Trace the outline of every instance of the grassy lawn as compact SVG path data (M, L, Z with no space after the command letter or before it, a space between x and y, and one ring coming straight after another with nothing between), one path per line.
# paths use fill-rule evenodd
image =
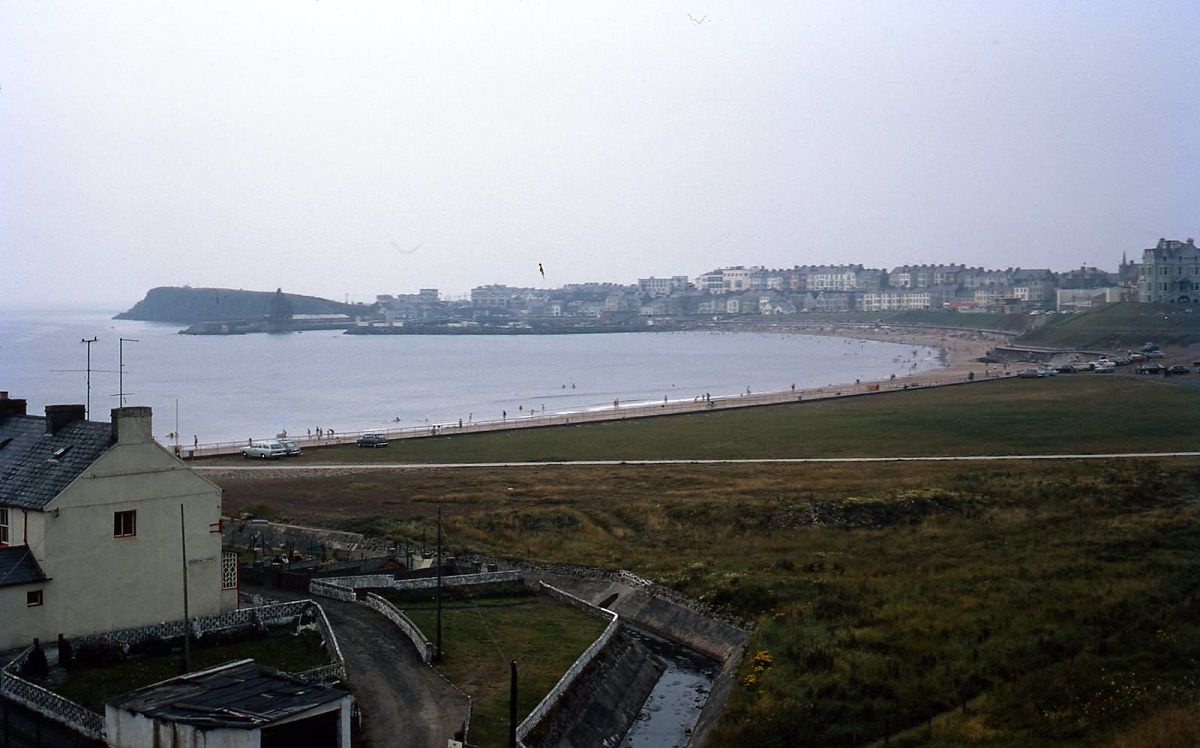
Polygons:
M145 656L128 659L113 665L98 667L80 667L70 670L67 679L52 690L96 712L104 713L104 700L178 675L182 656L182 645L169 655ZM285 672L299 672L327 664L329 660L318 638L299 636L272 636L207 647L193 645L191 653L193 672L228 661L250 658Z
M312 449L292 464L388 462L427 463L578 460L766 458L1071 453L1188 450L1200 445L1200 389L1121 377L1081 374L1042 379L1013 379L966 386L888 393L863 397L619 422L500 432L393 442L389 449L367 450L352 446Z
M480 745L505 745L507 737L509 709L510 660L518 661L518 718L528 714L575 660L602 632L607 622L519 586L489 589L459 588L444 597L442 609L443 660L436 665L439 671L473 698L471 741ZM431 641L435 641L435 616L432 592L389 593L388 597L418 625Z

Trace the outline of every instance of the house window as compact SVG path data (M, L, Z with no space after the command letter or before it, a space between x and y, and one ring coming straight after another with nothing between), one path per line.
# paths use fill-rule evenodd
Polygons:
M9 510L7 509L0 508L0 546L5 546L9 544L10 532Z
M136 535L136 510L120 511L114 513L114 528L113 533L114 537L131 537Z
M43 591L39 589L40 590L32 590L27 592L26 599L26 603L27 607L32 607L41 606L43 603Z

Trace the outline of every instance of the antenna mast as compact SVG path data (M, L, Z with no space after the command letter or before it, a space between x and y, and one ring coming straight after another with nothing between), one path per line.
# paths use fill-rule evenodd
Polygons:
M81 343L87 344L87 365L86 388L86 403L85 418L90 420L90 389L91 391L90 376L91 371L90 362L90 350L91 344L97 342L98 337L94 336L89 339L85 338L81 339Z
M124 362L123 355L123 346L124 342L140 342L136 339L130 339L121 337L119 341L119 407L125 407L125 395L123 385Z

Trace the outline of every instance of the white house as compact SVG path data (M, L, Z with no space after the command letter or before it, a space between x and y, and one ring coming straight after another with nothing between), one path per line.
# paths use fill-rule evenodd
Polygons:
M217 614L237 607L237 557L222 552L220 535L221 489L196 473L153 440L149 407L113 408L111 424L84 420L84 405L47 405L45 417L26 415L26 403L0 391L0 651L26 645L35 637L45 641L139 626L183 618L185 567L189 616Z

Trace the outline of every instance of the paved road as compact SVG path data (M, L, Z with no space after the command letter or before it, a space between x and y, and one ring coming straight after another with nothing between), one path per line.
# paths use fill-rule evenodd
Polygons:
M1174 452L1099 453L1010 455L857 457L791 458L614 460L543 461L515 462L412 463L329 464L291 465L235 465L215 466L193 465L192 469L201 472L272 472L410 470L467 468L488 468L574 466L741 464L868 463L895 462L941 462L1052 460L1179 458L1200 458L1200 451Z
M410 641L384 616L362 605L321 598L319 602L325 611L344 656L350 685L364 717L364 726L371 748L425 748L445 746L468 718L469 709L468 700L431 668L422 663ZM296 599L305 598L274 589L256 588L254 592L270 597Z

